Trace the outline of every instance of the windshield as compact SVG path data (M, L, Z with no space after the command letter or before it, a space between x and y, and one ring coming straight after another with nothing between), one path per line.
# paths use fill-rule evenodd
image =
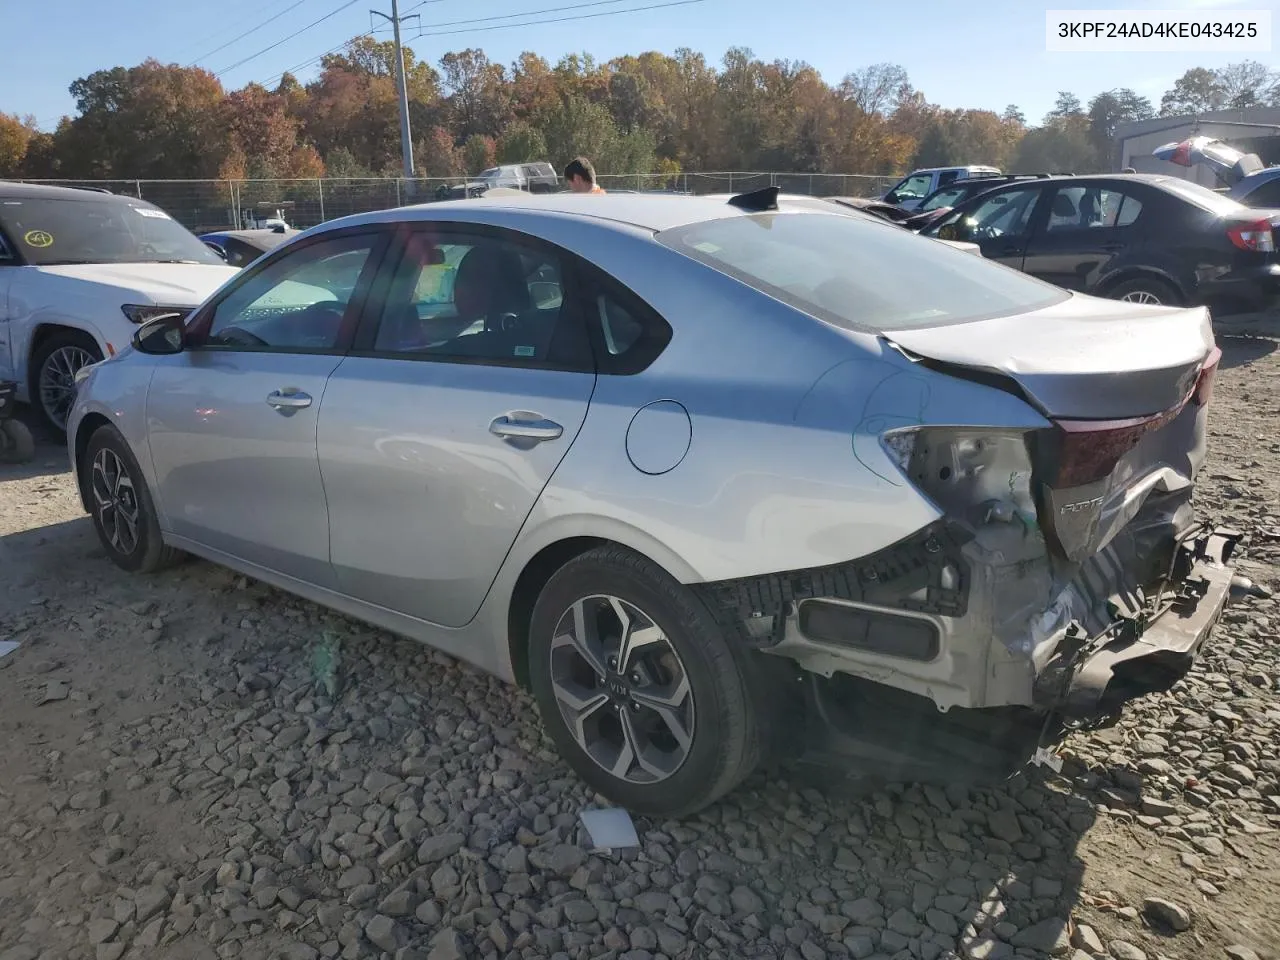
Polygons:
M1069 295L1057 288L945 244L917 236L900 227L857 216L810 213L784 213L729 217L659 232L657 240L790 305L832 323L854 329L889 330L970 321L1039 309L1065 299Z
M1168 178L1161 183L1165 188L1202 208L1220 216L1230 215L1240 212L1244 207L1237 200L1196 183L1175 178Z
M27 262L34 265L160 262L183 262L221 264L222 260L202 242L163 211L143 202L124 199L70 199L35 197L0 199L0 227Z

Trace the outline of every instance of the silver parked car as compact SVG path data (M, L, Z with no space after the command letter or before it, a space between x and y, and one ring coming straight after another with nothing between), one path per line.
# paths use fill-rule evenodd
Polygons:
M449 202L349 217L301 233L244 270L186 320L159 317L139 330L132 348L83 375L70 421L69 448L85 506L110 557L125 570L151 572L184 550L435 647L532 689L549 735L582 779L619 804L658 815L683 815L716 800L761 764L782 758L893 778L1005 776L1055 740L1068 719L1089 721L1184 674L1227 600L1234 535L1196 522L1190 499L1206 445L1206 406L1218 356L1206 310L1147 307L1075 295L871 217L761 192L724 199L642 195L525 197Z

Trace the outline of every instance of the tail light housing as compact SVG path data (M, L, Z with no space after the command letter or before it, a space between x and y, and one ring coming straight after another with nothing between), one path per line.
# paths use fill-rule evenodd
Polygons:
M1234 224L1228 228L1228 236L1233 244L1240 249L1252 252L1274 252L1276 248L1272 222L1266 217L1258 220Z

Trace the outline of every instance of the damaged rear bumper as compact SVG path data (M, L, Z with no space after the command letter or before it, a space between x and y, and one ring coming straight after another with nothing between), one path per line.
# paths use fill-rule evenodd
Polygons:
M1233 572L1229 562L1241 535L1231 529L1204 530L1179 542L1166 588L1154 597L1146 609L1117 618L1103 632L1091 637L1075 623L1035 682L1035 706L1070 719L1088 719L1113 713L1128 701L1147 694L1166 691L1186 675L1217 622L1229 598Z

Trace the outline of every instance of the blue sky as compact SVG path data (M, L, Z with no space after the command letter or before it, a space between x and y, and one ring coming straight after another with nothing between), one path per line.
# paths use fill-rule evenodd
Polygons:
M998 110L1013 102L1035 123L1052 104L1058 90L1071 90L1084 101L1098 91L1126 85L1158 102L1161 93L1190 66L1214 67L1245 58L1277 63L1276 53L1046 53L1044 12L1047 8L1272 10L1274 20L1279 0L1145 0L1036 3L1029 0L988 0L971 4L934 0L886 3L870 0L706 0L690 5L512 29L474 30L503 22L443 26L439 24L570 6L585 0L432 0L418 8L426 34L410 43L419 57L434 62L446 51L479 45L492 59L509 64L522 50L533 50L553 62L567 52L588 52L601 61L624 53L692 47L716 63L730 45L748 46L761 58L807 60L833 84L852 69L883 61L899 63L931 101L950 107L980 107ZM4 10L5 83L0 88L0 111L35 116L42 128L51 129L62 114L74 111L68 84L97 69L137 63L148 57L211 68L230 89L251 81L264 82L370 28L369 6L390 7L390 0L358 0L335 14L345 0L62 0L54 5L14 1ZM657 0L608 0L583 10L544 14L544 18L604 12L661 2ZM324 21L233 69L228 68L331 13ZM212 51L277 13L279 18L219 51ZM303 80L315 72L313 66L298 72ZM403 10L418 0L401 0ZM430 36L435 31L469 31Z

